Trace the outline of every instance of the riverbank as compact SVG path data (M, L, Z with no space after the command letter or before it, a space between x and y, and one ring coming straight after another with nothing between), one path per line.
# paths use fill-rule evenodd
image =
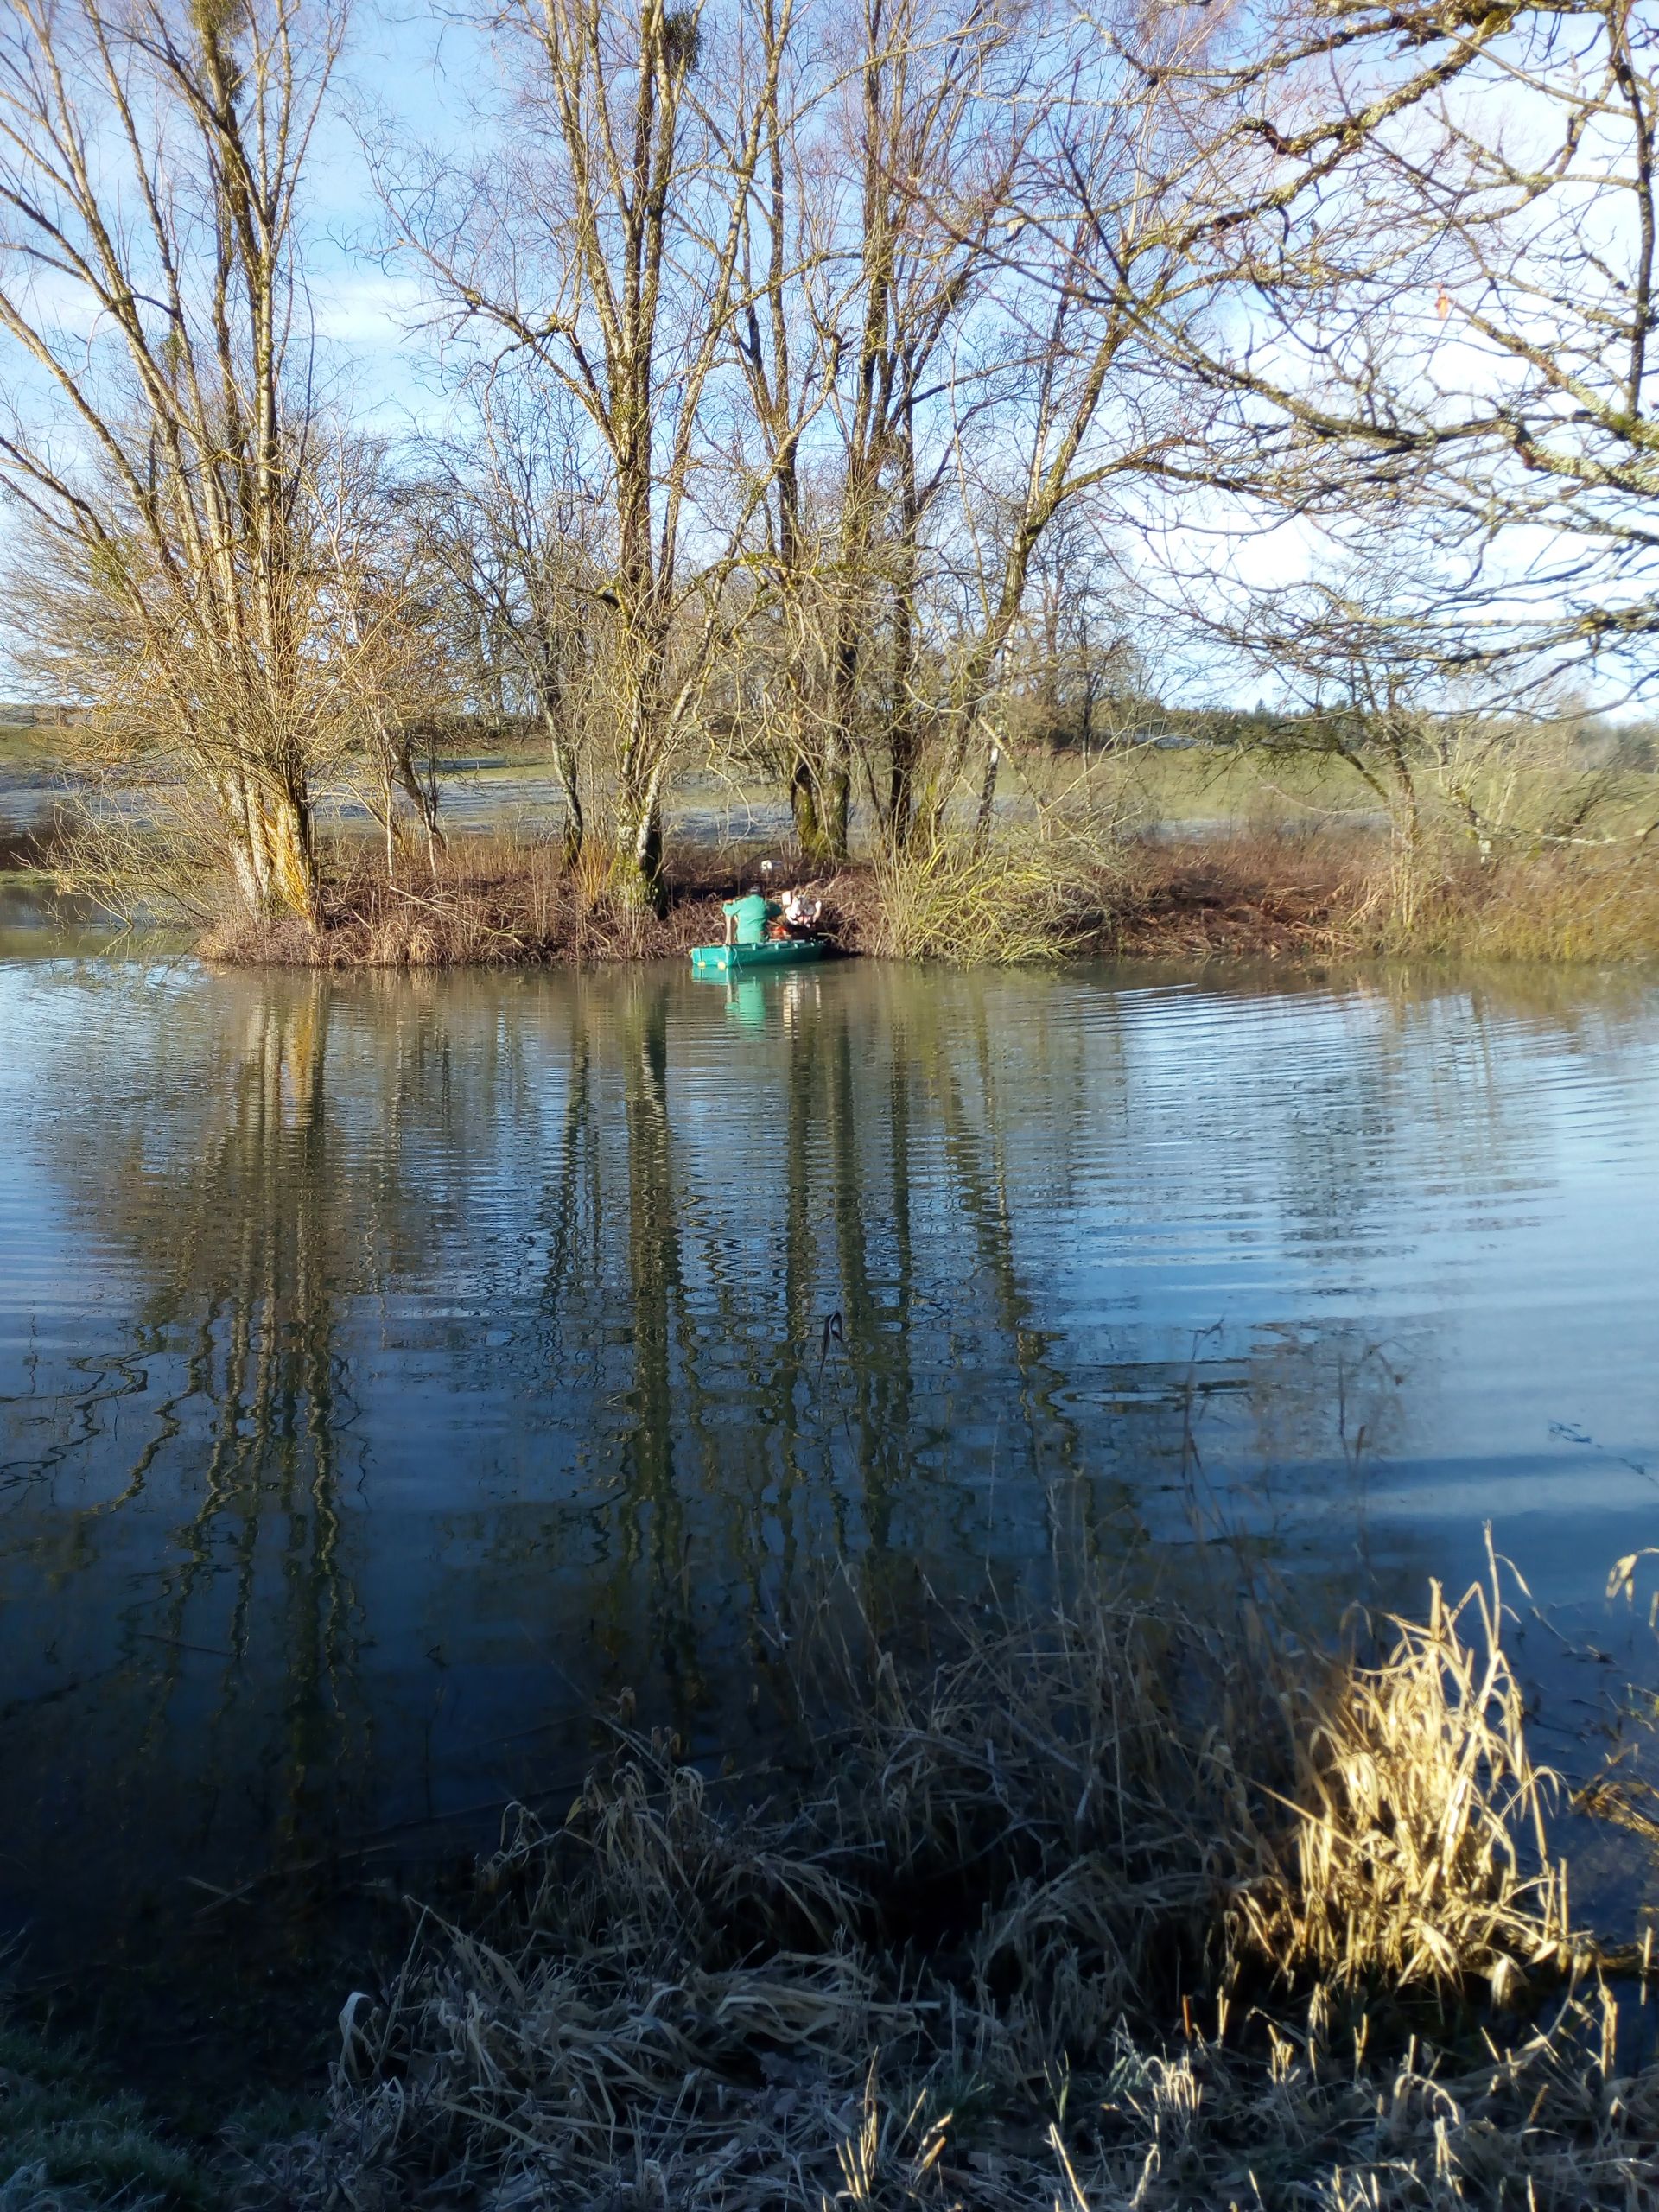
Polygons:
M776 882L809 884L823 907L821 927L833 946L844 954L942 958L966 965L1058 957L1109 946L1125 881L1116 858L1095 853L977 853L953 844L901 863L862 860L814 874L785 847L681 848L665 868L658 908L641 907L619 896L601 855L566 866L556 842L499 833L454 840L424 868L393 884L365 853L342 851L326 890L321 922L231 914L203 932L197 946L206 958L228 964L317 967L579 966L673 957L724 938L723 903L764 880L762 862L772 861Z
M649 2202L674 2208L931 2204L1005 2212L1237 2205L1624 2205L1644 2201L1659 2126L1659 2064L1622 2075L1607 1950L1571 1918L1567 1873L1546 1829L1554 1785L1533 1762L1495 1586L1351 1643L1321 1643L1287 1595L1222 1586L1155 1598L1103 1575L1045 1614L912 1621L898 1643L863 1620L800 1636L810 1682L788 1755L761 1776L712 1780L626 1728L559 1827L514 1820L464 1916L425 1921L399 1974L347 2004L327 2126L269 2170L296 2205L410 2201L452 2189L490 2204Z
M1286 1593L1236 1583L1160 1595L1100 1573L1045 1612L927 1612L886 1632L855 1605L830 1600L774 1652L765 1672L784 1709L777 1752L747 1774L711 1775L617 1710L606 1722L613 1743L558 1825L515 1811L468 1892L421 1914L402 1967L339 1994L339 2056L311 2125L188 2149L86 2075L16 2044L0 2094L0 2203L11 2212L141 2202L291 2208L589 2204L711 2208L937 2205L980 2212L1173 2212L1187 2206L1625 2208L1653 2203L1659 2098L1637 1929L1596 1935L1578 1923L1552 1825L1562 1793L1535 1758L1494 1583L1351 1637L1320 1638ZM1614 1816L1640 1795L1627 1758Z
M983 853L957 842L895 861L859 861L811 878L832 944L845 953L994 965L1091 956L1185 961L1286 959L1312 961L1410 955L1607 964L1659 958L1659 863L1643 849L1539 851L1488 865L1456 849L1418 855L1408 866L1381 835L1243 829L1212 834L997 844ZM328 880L321 923L229 915L201 933L203 957L229 964L344 968L580 965L674 957L722 937L721 903L751 886L765 857L790 881L811 874L786 849L682 849L669 865L658 911L625 904L596 859L566 868L554 842L498 833L454 840L434 867L391 883L365 853L343 855Z

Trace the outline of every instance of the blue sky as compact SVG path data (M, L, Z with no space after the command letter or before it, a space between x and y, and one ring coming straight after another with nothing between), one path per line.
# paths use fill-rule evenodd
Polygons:
M390 434L442 424L450 411L436 376L431 333L422 333L426 288L408 263L387 264L379 256L379 217L364 149L406 141L426 154L452 150L463 159L476 155L495 89L495 63L486 40L465 24L404 0L359 5L328 107L314 144L307 201L308 265L324 378L348 391L355 417ZM1249 540L1242 556L1253 583L1276 585L1306 572L1315 551L1306 529L1294 524ZM1224 550L1209 534L1186 531L1185 512L1178 525L1198 568L1217 561ZM1246 670L1227 689L1249 700L1268 688L1260 671ZM0 690L16 688L6 671L3 638L0 638ZM0 550L3 548L5 518L0 512Z

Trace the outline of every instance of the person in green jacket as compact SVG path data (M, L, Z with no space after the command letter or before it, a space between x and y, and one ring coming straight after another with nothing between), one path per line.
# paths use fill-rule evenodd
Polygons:
M759 887L752 887L741 899L723 902L722 912L725 917L725 942L728 947L757 945L766 942L767 924L781 912L778 903L766 898Z

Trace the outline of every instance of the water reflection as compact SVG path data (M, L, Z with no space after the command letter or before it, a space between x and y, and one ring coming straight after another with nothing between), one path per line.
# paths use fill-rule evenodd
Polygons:
M854 1556L899 1597L918 1573L950 1590L1190 1530L1195 1512L1249 1526L1284 1562L1409 1580L1467 1555L1485 1514L1533 1531L1565 1586L1597 1586L1611 1555L1649 1539L1657 1413L1642 1285L1652 1283L1659 1022L1645 988L1384 978L1328 988L1116 976L950 978L866 966L706 987L668 969L580 977L257 977L29 958L0 967L0 1112L13 1136L0 1176L0 1747L10 1786L0 1910L72 1951L196 1880L226 1884L369 1832L474 1831L499 1796L579 1771L592 1702L632 1685L645 1713L715 1748L741 1740L781 1609L832 1560Z

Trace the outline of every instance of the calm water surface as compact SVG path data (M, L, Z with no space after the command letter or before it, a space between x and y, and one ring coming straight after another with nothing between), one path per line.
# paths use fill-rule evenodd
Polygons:
M1417 1601L1426 1576L1471 1571L1486 1519L1543 1602L1591 1618L1614 1556L1659 1540L1659 988L1586 976L1151 977L1142 969L963 977L860 963L727 988L664 969L582 976L272 977L66 955L60 941L23 931L0 938L0 1924L26 1929L40 1959L91 1957L220 1887L375 1834L480 1839L505 1795L560 1788L580 1773L594 1703L633 1688L640 1715L712 1751L740 1745L779 1613L843 1556L901 1592L918 1573L948 1592L1153 1537L1190 1542L1195 1510L1255 1529L1288 1569Z

